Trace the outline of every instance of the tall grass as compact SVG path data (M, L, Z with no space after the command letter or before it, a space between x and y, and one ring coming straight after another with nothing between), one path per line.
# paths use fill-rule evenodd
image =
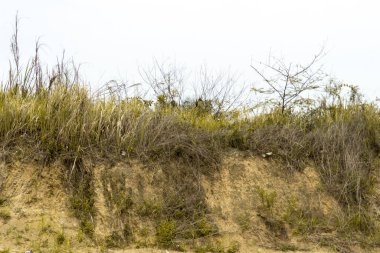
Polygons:
M192 168L204 168L203 172L212 173L219 166L223 153L232 148L236 148L259 155L271 152L270 159L281 159L291 171L301 171L308 164L313 164L317 169L327 190L344 206L349 213L364 213L370 199L377 178L375 160L379 157L380 145L380 112L377 106L362 100L354 86L348 86L351 94L343 96L342 85L329 86L323 98L314 100L306 109L283 110L275 106L257 115L246 114L243 109L226 110L215 113L201 104L211 107L220 101L204 101L194 98L184 106L162 98L163 94L152 101L138 97L120 97L117 92L104 97L92 95L87 87L80 84L78 69L61 61L48 73L42 73L37 46L35 55L23 70L20 66L17 42L13 41L15 67L10 68L8 78L0 85L0 141L2 157L11 156L21 150L23 157L37 158L47 161L59 158L77 159L85 156L95 159L122 159L134 157L143 160L167 161L178 160Z
M111 98L106 100L96 100L91 97L87 89L78 85L70 87L63 85L56 85L49 90L42 90L38 93L30 93L22 95L15 94L10 90L4 90L0 92L0 135L3 148L26 144L42 152L49 158L60 156L100 155L106 157L135 156L145 159L182 158L200 165L208 165L218 162L219 156L217 139L210 125L216 123L212 121L208 126L204 119L197 123L188 123L189 115L176 109L156 110L149 107L137 98L129 98L122 101L117 101ZM196 127L205 123L206 127Z
M65 76L65 82L54 81L32 90L22 83L17 85L12 83L13 78L7 81L8 85L0 90L0 139L3 150L15 148L24 145L42 153L47 160L57 157L87 156L108 158L137 157L142 159L167 160L178 158L197 166L213 166L219 163L223 150L229 146L251 151L259 155L270 152L276 157L285 161L290 169L301 170L309 160L315 162L326 184L342 202L361 204L370 188L373 169L371 164L379 152L379 131L380 120L378 108L372 104L355 102L334 104L327 106L320 101L320 105L306 111L282 113L275 108L268 113L241 118L238 112L224 112L216 116L209 112L200 111L196 106L183 107L169 105L163 106L157 102L152 105L137 97L130 97L119 99L113 96L102 99L92 96L87 88L79 84L68 84L69 77ZM47 77L47 81L54 77Z

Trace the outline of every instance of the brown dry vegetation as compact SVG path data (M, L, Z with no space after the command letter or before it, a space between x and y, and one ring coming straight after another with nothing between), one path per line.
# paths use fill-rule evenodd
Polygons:
M161 248L181 251L210 252L300 251L305 250L350 252L376 250L380 243L379 216L380 195L378 182L380 139L380 112L377 106L362 99L356 87L332 82L326 86L323 97L288 107L272 105L264 108L261 114L248 113L242 108L222 110L227 100L216 97L208 100L196 97L182 104L167 73L163 74L167 86L158 90L157 99L123 96L115 90L103 96L91 94L86 86L80 84L77 69L71 68L62 61L50 73L42 74L37 45L35 56L24 69L19 64L17 37L13 39L14 63L9 72L9 78L0 84L0 250L14 252L30 248L38 252L96 252L129 248ZM350 92L344 96L345 88Z

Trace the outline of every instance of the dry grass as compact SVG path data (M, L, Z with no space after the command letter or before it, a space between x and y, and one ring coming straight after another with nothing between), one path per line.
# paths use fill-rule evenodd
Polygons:
M367 211L376 181L376 160L380 151L380 112L378 106L355 99L358 91L354 89L347 99L336 90L327 94L324 99L316 99L306 108L285 111L275 107L258 115L246 115L244 110L220 111L216 114L198 107L199 101L195 97L185 106L168 102L161 95L151 101L138 97L122 97L117 91L103 96L91 94L86 86L80 85L77 69L62 62L58 63L51 73L43 74L40 66L37 46L36 55L23 71L19 65L17 43L13 41L15 66L9 70L9 78L0 84L0 158L5 161L12 156L20 156L49 162L59 158L69 162L68 171L81 167L74 161L80 162L83 157L94 159L120 160L137 158L145 162L152 161L164 163L175 161L180 165L165 172L173 181L175 196L168 196L173 202L168 201L163 208L167 223L163 222L159 230L163 233L163 245L169 237L180 236L173 231L179 226L186 226L184 220L190 217L195 209L198 216L206 209L202 201L203 194L187 198L198 186L199 172L210 176L216 172L225 151L231 148L237 148L259 155L270 153L269 159L282 159L290 171L302 171L306 164L314 163L328 192L340 202L347 212L345 226L356 232L372 233L376 230L375 223L376 217ZM76 216L84 221L83 226L91 234L91 227L86 221L90 220L92 212L91 196L82 187L91 190L91 178L83 185L78 181L75 186L80 191L73 194L72 203ZM183 220L172 216L178 208L182 210ZM208 106L219 106L216 101L206 101ZM178 203L180 196L184 200ZM200 228L197 233L203 234Z
M180 112L174 109L170 112L154 110L146 106L136 98L128 99L118 102L112 100L98 101L91 98L85 88L78 86L74 86L70 88L63 86L55 86L50 92L46 91L41 94L29 94L25 96L14 95L9 91L0 92L0 112L2 119L0 126L1 143L4 149L10 148L20 145L29 145L33 147L33 154L37 151L43 152L46 159L51 159L57 157L79 157L83 155L95 156L99 155L110 158L119 158L125 156L134 156L142 159L159 160L175 159L180 158L195 165L206 166L217 163L220 158L220 154L217 142L213 132L198 128L182 120Z

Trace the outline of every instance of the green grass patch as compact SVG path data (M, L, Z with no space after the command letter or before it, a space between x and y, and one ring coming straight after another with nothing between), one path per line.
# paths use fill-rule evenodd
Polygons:
M5 209L0 209L0 219L1 219L5 222L9 221L11 218L11 214L9 210Z

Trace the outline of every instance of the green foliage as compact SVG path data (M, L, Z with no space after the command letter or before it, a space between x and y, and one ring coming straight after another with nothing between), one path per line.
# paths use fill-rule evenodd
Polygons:
M297 246L289 243L278 242L280 243L276 243L276 249L277 249L284 252L292 251L296 251L300 250Z
M66 240L66 238L64 233L63 231L59 233L58 233L56 237L56 242L58 245L62 245Z
M227 247L226 253L235 253L239 252L240 248L240 243L235 241L233 242L232 242L228 248Z
M288 239L288 235L285 222L272 214L266 214L262 215L260 212L258 215L262 220L264 223L266 227L271 233L272 236L278 238L282 240L286 240Z
M132 192L131 188L126 189L125 182L126 177L125 173L115 172L106 170L102 172L102 177L103 193L105 197L107 206L114 211L117 216L124 217L128 214L130 210L135 204L133 199Z
M173 245L173 242L176 236L176 222L173 220L163 220L158 223L158 224L156 228L156 233L157 243L164 247L169 248Z
M137 209L137 213L141 216L149 216L147 217L153 216L157 216L162 210L162 204L154 200L146 199L144 199L141 204L138 205Z
M95 237L94 236L94 219L95 215L94 202L95 204L92 174L93 173L86 170L81 160L74 160L72 166L70 161L66 161L66 164L71 166L73 168L68 173L68 182L71 195L69 199L70 206L71 210L76 218L80 221L80 225L82 232L91 238Z
M1 219L5 222L9 221L11 218L11 214L9 210L5 209L0 209L0 219Z
M251 214L249 212L245 212L239 215L238 215L237 219L237 223L240 227L243 233L244 232L249 231L252 227L253 223L252 225Z
M195 250L196 253L205 253L209 252L214 253L235 253L239 252L240 248L240 244L238 242L234 241L227 247L222 244L221 240L211 241L212 240L208 241L207 241L201 245L197 246Z
M261 201L261 206L265 209L271 211L275 203L276 197L277 195L275 191L270 192L260 187L258 187L256 188L256 192L259 196Z
M0 207L4 206L6 204L7 200L8 199L2 196L0 196Z
M317 232L329 230L327 225L325 224L326 218L320 210L306 206L300 205L296 199L292 198L292 199L288 200L288 204L286 210L286 212L283 218L292 228L292 232L297 235L302 234L302 235L315 233Z
M94 156L100 155L104 157L121 158L120 154L124 153L128 156L134 156L143 159L155 160L182 159L186 161L191 161L195 165L203 166L216 164L220 159L219 146L213 132L208 132L222 125L210 116L202 116L201 119L191 112L187 112L174 108L159 109L154 110L133 99L128 99L118 102L112 100L102 101L92 99L86 88L78 86L68 87L58 85L53 87L49 92L38 94L32 93L22 97L11 94L10 91L0 91L0 116L3 120L0 123L0 139L6 148L11 148L17 143L39 150L26 155L33 156L33 154L42 153L48 160L56 157L79 156L87 155Z
M214 253L224 253L225 251L225 249L220 242L213 243L211 242L207 244L197 247L195 251L197 253L205 253L209 252Z
M352 231L356 231L355 232L359 231L364 233L368 235L371 235L375 233L378 229L375 224L376 224L373 217L367 212L355 212L351 214L348 216L346 226L347 227Z
M207 236L211 234L214 232L214 228L213 228L212 224L209 223L205 217L202 217L201 219L196 222L196 224L195 224L198 237L202 237Z
M118 248L122 247L125 242L124 238L116 231L113 231L112 233L105 238L105 243L108 249L109 248Z
M94 236L94 227L93 223L87 220L82 220L80 223L81 229L83 232L85 234L91 238L95 237Z

